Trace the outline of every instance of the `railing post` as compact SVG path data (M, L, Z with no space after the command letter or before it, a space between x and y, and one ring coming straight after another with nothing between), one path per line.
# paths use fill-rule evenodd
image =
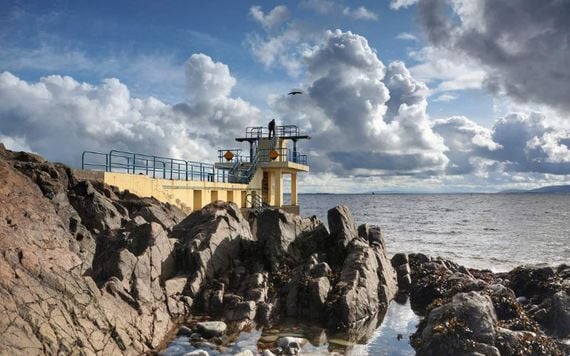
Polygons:
M136 174L136 153L133 153L133 174Z
M188 161L185 161L185 180L188 181Z
M173 159L170 159L170 180L174 179L173 178Z
M153 179L157 178L156 177L156 156L153 156Z

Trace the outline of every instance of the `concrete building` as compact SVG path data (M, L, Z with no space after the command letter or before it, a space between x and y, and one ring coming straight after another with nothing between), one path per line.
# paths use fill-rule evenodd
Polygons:
M230 201L245 209L281 208L290 212L299 214L298 195L298 173L309 171L306 155L301 155L297 149L298 141L311 138L307 135L302 134L296 125L276 126L274 137L270 138L266 127L247 127L243 137L237 137L236 141L249 144L249 149L219 149L218 154L218 162L212 164L113 150L108 153L85 151L82 156L82 171L76 172L79 176L97 180L144 197L153 197L161 201L176 205L188 213L199 209L213 201L219 200ZM284 184L286 175L290 186L290 198L288 202L284 202ZM244 151L249 151L249 155L243 155Z

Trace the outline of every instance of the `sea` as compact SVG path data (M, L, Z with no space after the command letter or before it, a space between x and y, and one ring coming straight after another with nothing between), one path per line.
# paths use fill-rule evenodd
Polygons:
M497 272L508 271L519 265L530 264L546 264L554 266L563 263L570 264L570 194L344 194L302 194L298 197L302 216L316 216L326 224L328 210L339 205L348 205L356 224L367 223L380 226L383 231L388 254L420 252L433 257L442 257L471 268L488 269ZM242 332L236 340L230 344L227 355L250 350L257 355L260 351L259 346L266 340L273 340L283 336L301 337L309 341L301 349L301 354L314 355L326 355L331 351L353 356L368 355L414 355L416 351L410 346L409 338L415 331L420 320L410 306L410 301L405 299L391 302L385 314L378 316L367 332L357 336L333 334L315 325L292 322L275 325L271 328ZM184 337L172 341L161 354L170 356L183 354L195 350ZM209 355L225 354L214 350L208 350Z
M298 196L302 216L316 216L326 224L328 209L340 205L348 205L356 224L367 223L380 226L383 230L389 256L399 252L410 253L420 252L433 257L440 256L471 268L489 269L495 272L507 271L519 265L547 263L554 266L563 263L570 264L570 194L526 194L353 194L349 195L323 194L303 194Z

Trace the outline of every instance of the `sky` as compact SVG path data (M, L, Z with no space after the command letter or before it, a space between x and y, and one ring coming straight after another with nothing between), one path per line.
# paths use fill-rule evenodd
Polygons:
M4 0L0 20L0 141L10 149L34 152L78 168L82 150L107 152L116 149L208 162L216 160L217 149L237 146L234 138L242 135L246 126L264 126L274 117L278 124L295 124L313 137L299 146L308 155L311 172L301 176L298 191L340 193L373 192L493 192L505 189L524 189L570 183L570 0L408 0L360 1L320 0L282 1L16 1ZM290 89L302 89L303 95L287 96Z

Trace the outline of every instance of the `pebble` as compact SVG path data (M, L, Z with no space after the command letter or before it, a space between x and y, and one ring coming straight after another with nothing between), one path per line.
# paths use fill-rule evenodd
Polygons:
M201 322L196 324L198 330L204 337L208 338L216 336L220 336L226 331L227 327L226 323L219 321L209 321L205 322Z
M191 336L192 334L192 329L191 329L188 327L183 325L183 326L180 327L177 333L177 336Z

